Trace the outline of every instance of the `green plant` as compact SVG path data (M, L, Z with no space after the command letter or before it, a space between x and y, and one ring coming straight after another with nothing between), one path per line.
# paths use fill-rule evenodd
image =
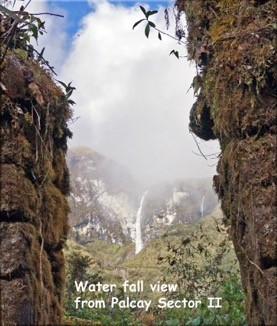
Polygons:
M145 17L145 18L141 19L138 21L133 25L133 29L143 22L147 22L146 23L144 31L146 37L148 38L150 33L151 28L156 31L158 36L159 40L162 40L162 34L175 40L180 44L184 44L185 46L185 42L181 40L185 34L183 30L179 28L175 30L176 36L170 35L172 34L167 33L156 27L156 24L152 21L149 20L149 17L158 13L158 11L156 10L152 10L146 11L145 7L139 6ZM174 56L178 59L182 56L180 56L178 51L174 50L172 50L169 55L176 55ZM169 25L168 21L168 15L165 14L167 25ZM168 11L164 12L167 13L167 12Z
M233 274L230 278L225 280L219 287L218 296L222 297L222 308L216 309L209 308L204 304L201 305L199 309L193 309L189 310L185 309L165 309L164 311L155 313L155 326L174 325L178 326L181 325L185 325L192 326L190 325L200 326L204 325L223 326L245 326L247 325L244 307L244 295L239 277Z
M68 295L70 296L74 294L75 292L75 281L79 282L80 281L91 279L93 278L94 280L99 276L97 275L93 275L93 276L88 273L89 268L92 263L92 258L88 256L81 253L80 251L74 250L67 255L66 260L67 264L66 273L66 290Z
M1 27L0 38L0 46L5 49L1 52L3 53L0 59L0 64L2 64L5 58L8 49L19 48L23 49L27 52L29 56L33 56L34 52L38 55L38 59L43 61L53 73L55 73L53 67L50 66L48 61L44 59L43 55L44 49L40 52L37 51L31 43L33 38L37 43L39 35L43 35L45 32L45 22L41 20L38 16L30 13L26 11L26 7L22 6L19 11L14 11L9 9L5 6L1 4L0 7ZM50 14L56 16L60 16L62 15Z
M77 104L71 99L70 98L74 90L76 90L76 88L70 85L73 83L71 81L67 86L64 82L57 80L57 82L61 84L64 88L65 89L65 93L66 99L68 104L72 105Z
M159 262L162 263L167 262L168 277L172 278L179 286L179 294L193 295L200 295L215 294L218 290L224 280L228 278L236 266L229 263L226 268L226 258L232 247L232 244L223 225L219 222L215 220L218 236L216 242L213 238L215 234L204 233L201 224L198 230L196 230L182 239L179 245L173 245L168 241L167 245L168 251L167 255L161 256L159 258Z
M179 287L177 292L168 296L174 299L191 298L200 298L202 303L199 309L189 310L175 309L167 309L161 313L156 310L156 325L231 325L242 326L246 325L246 321L244 307L244 296L241 283L237 269L237 261L230 262L228 254L232 246L232 244L224 227L219 221L215 221L218 233L217 242L213 234L209 235L206 229L204 234L201 224L199 230L194 231L191 235L184 237L179 245L174 245L168 242L168 254L158 258L159 263L167 262L167 273L166 282L176 282ZM222 308L218 309L209 308L204 302L208 296L218 297L222 298Z
M27 53L27 57L32 57L36 56L37 61L44 65L55 75L57 75L52 65L45 59L44 55L45 47L40 51L36 50L31 41L34 40L38 43L39 35L42 35L46 32L45 27L45 21L43 21L37 16L42 15L48 15L60 17L64 17L62 15L51 13L41 13L35 14L29 13L26 9L30 1L29 1L25 7L22 5L19 11L8 9L8 1L1 1L0 8L0 70L5 60L8 50L17 49L22 49ZM75 103L70 97L76 88L71 86L71 82L67 85L61 81L58 81L65 89L66 102L70 105L74 105ZM15 5L16 0L14 2Z

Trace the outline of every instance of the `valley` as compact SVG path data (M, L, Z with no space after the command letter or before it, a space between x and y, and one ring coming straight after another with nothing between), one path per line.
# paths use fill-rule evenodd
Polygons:
M103 325L159 325L159 320L170 320L177 315L180 323L197 317L209 295L219 295L223 290L225 285L238 271L237 259L226 229L223 225L223 215L209 180L173 180L146 187L138 183L125 168L88 148L76 148L70 150L67 159L71 177L71 193L69 199L71 211L69 218L71 226L65 252L67 264L67 284L66 307L70 321L68 325L75 325L75 318L98 321ZM223 311L230 309L229 303L225 303ZM120 323L123 315L129 323ZM239 279L235 279L233 287L238 286Z

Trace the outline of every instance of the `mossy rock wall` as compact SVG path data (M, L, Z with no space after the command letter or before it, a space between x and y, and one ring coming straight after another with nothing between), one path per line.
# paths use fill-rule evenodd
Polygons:
M40 66L38 62L26 56L25 52L21 50L9 50L1 67L0 102L0 134L1 138L0 185L1 206L0 211L0 257L1 325L62 325L63 308L64 272L64 259L62 249L68 233L67 215L69 210L66 198L69 191L69 179L65 158L67 137L72 135L67 127L67 121L71 115L66 99L60 88L56 86L48 72Z
M178 0L176 4L179 12L185 12L188 26L187 42L189 58L195 61L198 67L199 73L194 80L198 95L190 115L190 128L197 135L206 140L218 138L220 142L222 153L217 169L218 175L214 177L214 185L222 203L226 224L230 226L230 232L240 264L242 279L246 295L247 316L249 325L277 325L276 306L277 285L276 280L277 267L276 246L276 125L276 67L274 63L276 56L276 1L234 0Z

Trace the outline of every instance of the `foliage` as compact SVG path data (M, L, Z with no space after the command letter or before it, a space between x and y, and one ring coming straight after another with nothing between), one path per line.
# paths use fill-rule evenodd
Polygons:
M232 325L245 326L244 298L234 255L232 246L220 219L216 218L206 217L199 222L172 226L167 235L153 240L137 255L125 259L123 263L121 259L113 259L118 255L125 255L125 249L114 245L108 245L103 242L90 243L84 247L76 245L74 249L78 249L78 255L86 255L85 249L93 254L93 271L97 270L105 282L109 283L113 282L117 284L119 290L115 295L119 298L124 298L125 294L120 291L120 286L122 279L113 279L115 275L107 274L109 270L126 271L130 282L140 279L144 279L145 289L142 298L133 294L134 298L153 299L153 304L148 312L135 309L131 310L127 309L109 308L110 294L87 295L86 298L103 298L107 304L106 309L90 309L86 307L77 311L71 302L66 310L67 316L73 316L104 325ZM219 309L209 309L204 304L198 309L157 309L155 294L147 292L148 284L158 281L169 283L178 283L180 287L178 292L170 295L165 292L164 296L171 300L185 298L195 298L199 295L202 299L208 294L222 297L223 308ZM157 251L164 259L159 258L159 264L157 264ZM85 274L89 279L90 269L86 269ZM96 259L103 268L95 266ZM107 265L112 260L111 266ZM81 247L84 250L80 253ZM74 246L70 242L70 247Z
M65 94L67 102L67 103L72 105L77 104L71 99L70 98L74 90L76 90L76 88L70 85L73 83L71 82L67 85L63 82L59 80L57 80L59 84L60 83L63 86L65 90Z
M163 256L159 256L158 260L161 263L167 262L167 272L170 279L179 285L179 294L184 294L193 296L198 295L202 296L207 295L215 295L223 281L227 279L233 273L233 269L237 267L234 262L228 262L229 267L226 267L226 256L232 248L232 244L228 237L224 227L220 221L214 220L215 228L219 235L212 233L208 234L207 229L203 230L201 223L198 228L190 234L182 238L178 245L167 242L167 247L168 253Z
M110 325L117 326L135 326L137 325L135 313L128 309L121 309L117 307L112 308L108 307L106 308L92 309L86 306L82 309L77 309L72 305L66 313L68 320L77 318L83 321L83 325L90 325L89 322L93 322L93 325L97 325L110 326ZM100 298L103 299L103 297ZM79 323L76 324L79 325Z
M203 305L198 309L168 309L160 313L155 316L155 325L159 326L168 325L177 326L181 325L198 326L206 325L221 326L247 326L245 315L244 306L244 295L240 281L236 275L234 275L222 283L218 296L223 298L222 303L223 304L222 308L218 309L207 308L207 306Z
M145 18L138 21L133 25L133 29L141 23L141 22L146 21L145 31L145 35L148 39L149 36L151 26L152 28L156 28L156 25L151 21L149 19L150 16L155 14L159 12L156 10L150 11L146 11L144 7L140 6L140 8L143 13L145 17ZM162 39L161 36L160 31L158 34L158 38L161 40Z
M179 17L176 18L176 25L175 36L174 36L163 31L156 27L156 24L152 21L149 20L149 17L158 13L158 11L156 10L152 10L146 11L145 7L139 6L145 17L145 18L141 19L138 21L133 25L133 29L143 22L146 22L144 33L147 38L149 37L150 31L152 29L156 31L157 31L158 39L162 41L162 34L175 40L180 44L182 43L185 44L182 40L185 34L183 29L178 27L177 26L179 22ZM180 57L179 52L175 50L172 50L169 55L174 55L178 60ZM167 23L167 27L169 26L168 11L166 8L165 13L165 18Z
M173 50L170 52L170 56L172 54L176 56L177 59L179 59L180 55L179 57L179 52L175 50Z
M38 59L44 61L49 67L53 72L53 67L49 66L49 62L47 62L43 57L44 48L40 53L36 51L31 43L33 38L37 43L39 35L43 35L45 32L45 23L38 17L34 15L29 13L23 9L19 11L14 11L10 10L4 6L0 5L1 28L0 39L0 43L1 47L6 47L6 51L4 51L0 61L2 65L8 48L12 49L19 48L25 50L32 57L34 50L38 55Z
M215 225L220 238L220 242L214 241L218 236L211 234L205 230L204 233L201 224L199 229L188 236L184 237L179 245L173 245L168 241L168 255L159 258L159 262L167 261L167 266L168 276L164 279L168 282L175 282L179 285L179 289L178 293L173 293L169 297L174 299L191 298L201 298L202 304L200 309L168 309L162 313L157 312L156 325L242 325L246 325L246 321L244 309L244 296L240 279L237 263L226 261L226 255L231 250L232 246L225 229L220 221L215 221ZM206 296L222 297L222 308L218 309L207 308L204 303ZM229 266L225 265L228 262Z
M8 50L12 50L19 49L25 51L27 55L27 58L32 59L36 54L36 60L47 67L52 73L56 75L54 68L45 58L44 55L45 47L40 52L32 45L33 41L38 42L38 38L46 32L45 27L45 21L43 21L36 15L29 13L26 9L27 5L21 7L19 11L16 11L8 9L8 2L1 2L0 7L0 69L2 69ZM71 86L72 81L67 85L60 81L58 81L65 89L66 102L70 105L75 105L74 101L70 99L75 87ZM42 13L40 14L62 17L62 15L47 13ZM16 0L14 2L15 5Z
M75 286L74 282L77 281L77 282L90 278L90 275L88 274L88 270L92 262L92 258L88 256L82 254L80 251L74 250L74 251L68 254L66 259L67 263L67 269L66 273L67 283L67 291L69 295L72 295L75 291Z
M104 300L107 308L92 309L87 306L81 309L75 309L74 300L76 298L75 281L86 281L93 283L102 282L103 280L99 273L91 274L89 272L89 267L93 262L92 258L88 255L83 254L80 250L75 250L67 254L67 266L66 270L67 278L65 304L65 316L68 316L66 325L79 324L79 317L80 319L80 324L86 324L84 320L94 321L94 325L100 324L98 325L135 325L135 314L128 309L121 309L116 307L112 309L109 306L111 297L111 293L106 293L80 294L81 300L97 300L99 299ZM120 288L117 293L117 297L123 297L123 293Z
M192 122L194 118L200 126L204 122L198 120L197 115L204 119L208 107L209 115L213 121L212 125L208 127L212 130L210 139L217 137L247 137L269 128L273 133L275 124L273 116L275 116L274 105L276 90L276 71L274 63L276 54L276 18L276 1L254 1L246 2L226 0L216 1L189 0L187 1L177 1L176 5L180 13L185 12L187 20L188 30L187 40L188 58L196 63L199 69L197 79L198 83L194 83L195 92L198 96L198 100L195 106L195 111L192 117L190 127L195 131L195 127ZM262 97L269 97L270 103L265 105ZM260 120L263 126L258 126ZM223 97L222 94L229 94Z
M2 22L1 20L2 30L1 41L6 44L13 42L10 46L16 46L16 42L25 41L30 44L31 38L33 38L37 41L38 39L38 34L42 35L45 31L45 22L42 22L40 18L27 12L23 10L17 11L12 11L0 4L0 12L2 16Z

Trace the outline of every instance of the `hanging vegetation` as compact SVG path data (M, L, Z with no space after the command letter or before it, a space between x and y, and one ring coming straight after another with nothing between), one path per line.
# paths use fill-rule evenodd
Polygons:
M67 138L72 136L67 124L72 114L67 97L53 81L51 68L30 45L30 36L37 38L44 26L41 20L23 12L13 12L0 5L0 113L1 117L0 130L1 147L0 178L1 183L0 190L1 203L0 212L0 227L1 241L0 250L1 322L6 325L55 325L62 324L64 279L64 261L62 249L67 235L68 227L67 223L68 205L65 197L69 192L69 178L65 158L67 147Z
M196 135L206 140L218 138L223 152L217 168L218 174L214 179L214 184L222 203L226 224L230 225L231 235L240 264L243 284L246 294L248 323L252 325L276 325L276 295L277 291L275 282L276 266L276 234L273 229L276 224L276 155L276 67L274 63L276 52L276 1L255 1L221 0L217 1L187 0L177 0L176 5L180 13L185 12L188 26L187 43L189 58L197 63L198 73L195 79L197 87L197 100L190 113L190 127Z

